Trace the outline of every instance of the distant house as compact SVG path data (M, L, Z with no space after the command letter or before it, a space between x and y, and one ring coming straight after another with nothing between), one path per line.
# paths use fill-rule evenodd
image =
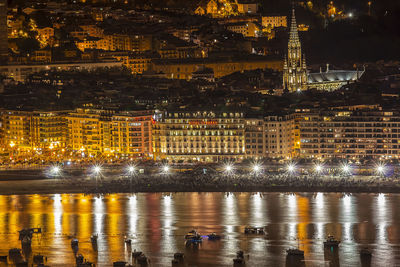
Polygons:
M205 9L201 6L198 6L194 12L197 16L198 15L202 16L206 14L206 13Z
M219 10L218 6L218 2L217 4L216 0L210 0L207 4L206 8L207 14L212 16L213 17L219 16L218 15Z
M251 3L239 2L237 3L238 13L242 14L253 13L253 14L257 13L258 9L258 4L256 3Z

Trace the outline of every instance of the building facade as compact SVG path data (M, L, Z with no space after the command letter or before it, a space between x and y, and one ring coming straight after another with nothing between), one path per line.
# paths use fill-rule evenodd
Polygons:
M0 62L3 62L7 61L8 53L8 38L7 17L7 0L0 0Z
M27 111L3 111L2 114L3 136L3 144L17 150L22 151L20 152L41 149L41 150L65 148L66 143L66 121L64 117L65 112L41 112L37 111L33 112Z
M287 17L285 16L263 16L262 19L262 26L265 27L269 27L272 29L278 27L287 27Z
M208 58L203 59L171 60L153 60L151 69L158 73L164 73L168 79L183 79L188 80L192 79L192 74L202 67L213 69L215 78L217 78L237 72L248 70L263 69L267 69L282 70L282 61L265 57L259 57L255 58L249 57L250 58L232 59L226 59L216 60Z
M296 138L296 121L294 116L285 115L287 116L268 116L264 118L265 126L265 150L264 157L268 158L281 159L288 159L292 158L296 156L296 143L298 146L298 135Z
M140 157L145 158L152 157L152 144L151 139L152 129L151 125L152 117L148 112L121 112L115 113L110 111L91 109L78 109L74 112L70 113L66 117L68 124L68 140L67 145L68 149L76 153L83 153L89 156L115 156L125 158Z
M337 108L323 111L301 110L300 132L301 138L301 151L300 156L306 158L314 158L322 160L334 158L354 160L365 159L372 159L376 160L385 159L395 159L399 158L400 152L400 115L398 111L389 110L385 111L376 106L365 106L361 107L353 107Z
M164 112L161 117L157 120L153 126L153 143L155 160L166 160L170 162L189 162L193 161L210 162L222 162L227 160L236 161L244 160L245 154L245 120L242 112L221 112L219 113L211 111L178 111L176 112Z

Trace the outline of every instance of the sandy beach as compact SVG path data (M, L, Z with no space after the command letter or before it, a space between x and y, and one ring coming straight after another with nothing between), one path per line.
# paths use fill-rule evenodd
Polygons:
M345 177L335 176L312 176L302 175L268 174L253 175L249 174L228 175L215 173L211 174L195 173L195 172L163 174L153 174L128 176L118 175L114 173L105 173L100 176L93 176L82 173L72 173L58 177L48 177L40 170L10 170L0 172L0 194L33 194L76 193L101 193L154 192L350 192L371 192L400 193L400 180L396 177L362 176L349 176Z

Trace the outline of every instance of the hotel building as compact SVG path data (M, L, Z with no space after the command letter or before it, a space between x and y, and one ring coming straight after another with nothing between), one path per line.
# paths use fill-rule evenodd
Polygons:
M191 161L214 162L219 162L227 160L238 161L243 160L245 156L245 119L243 113L239 112L190 111L165 111L155 122L153 126L153 138L154 156L155 160L166 160L172 162L187 162Z

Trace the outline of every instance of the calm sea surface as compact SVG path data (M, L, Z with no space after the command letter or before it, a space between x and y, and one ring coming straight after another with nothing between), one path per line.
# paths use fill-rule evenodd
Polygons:
M169 195L158 193L147 193L134 195L122 194L109 195L102 197L78 195L52 195L0 196L0 255L7 255L10 248L20 247L17 230L29 227L42 227L43 234L34 236L31 256L40 253L48 258L48 266L73 266L75 262L74 256L70 243L72 237L79 239L79 253L98 266L110 266L115 261L122 260L131 263L131 252L135 249L142 251L152 260L150 266L171 266L171 261L175 252L185 252L187 266L232 266L236 251L241 250L250 255L246 266L286 266L286 248L299 246L305 253L305 266L329 266L329 260L335 266L361 266L359 252L361 248L369 247L373 253L371 266L400 266L400 195L392 194L358 194L346 195L331 193L305 193L300 194L266 193L261 194L243 193L226 194L222 193L178 193ZM204 241L198 248L186 247L184 243L184 235L192 229L196 229L203 235L214 232L224 235L221 241ZM324 250L323 241L329 233L342 240L337 254L331 255ZM247 236L242 233L247 225L265 227L267 233L263 236ZM95 233L99 234L97 250L91 245L90 236ZM124 241L125 235L133 240L130 248Z

